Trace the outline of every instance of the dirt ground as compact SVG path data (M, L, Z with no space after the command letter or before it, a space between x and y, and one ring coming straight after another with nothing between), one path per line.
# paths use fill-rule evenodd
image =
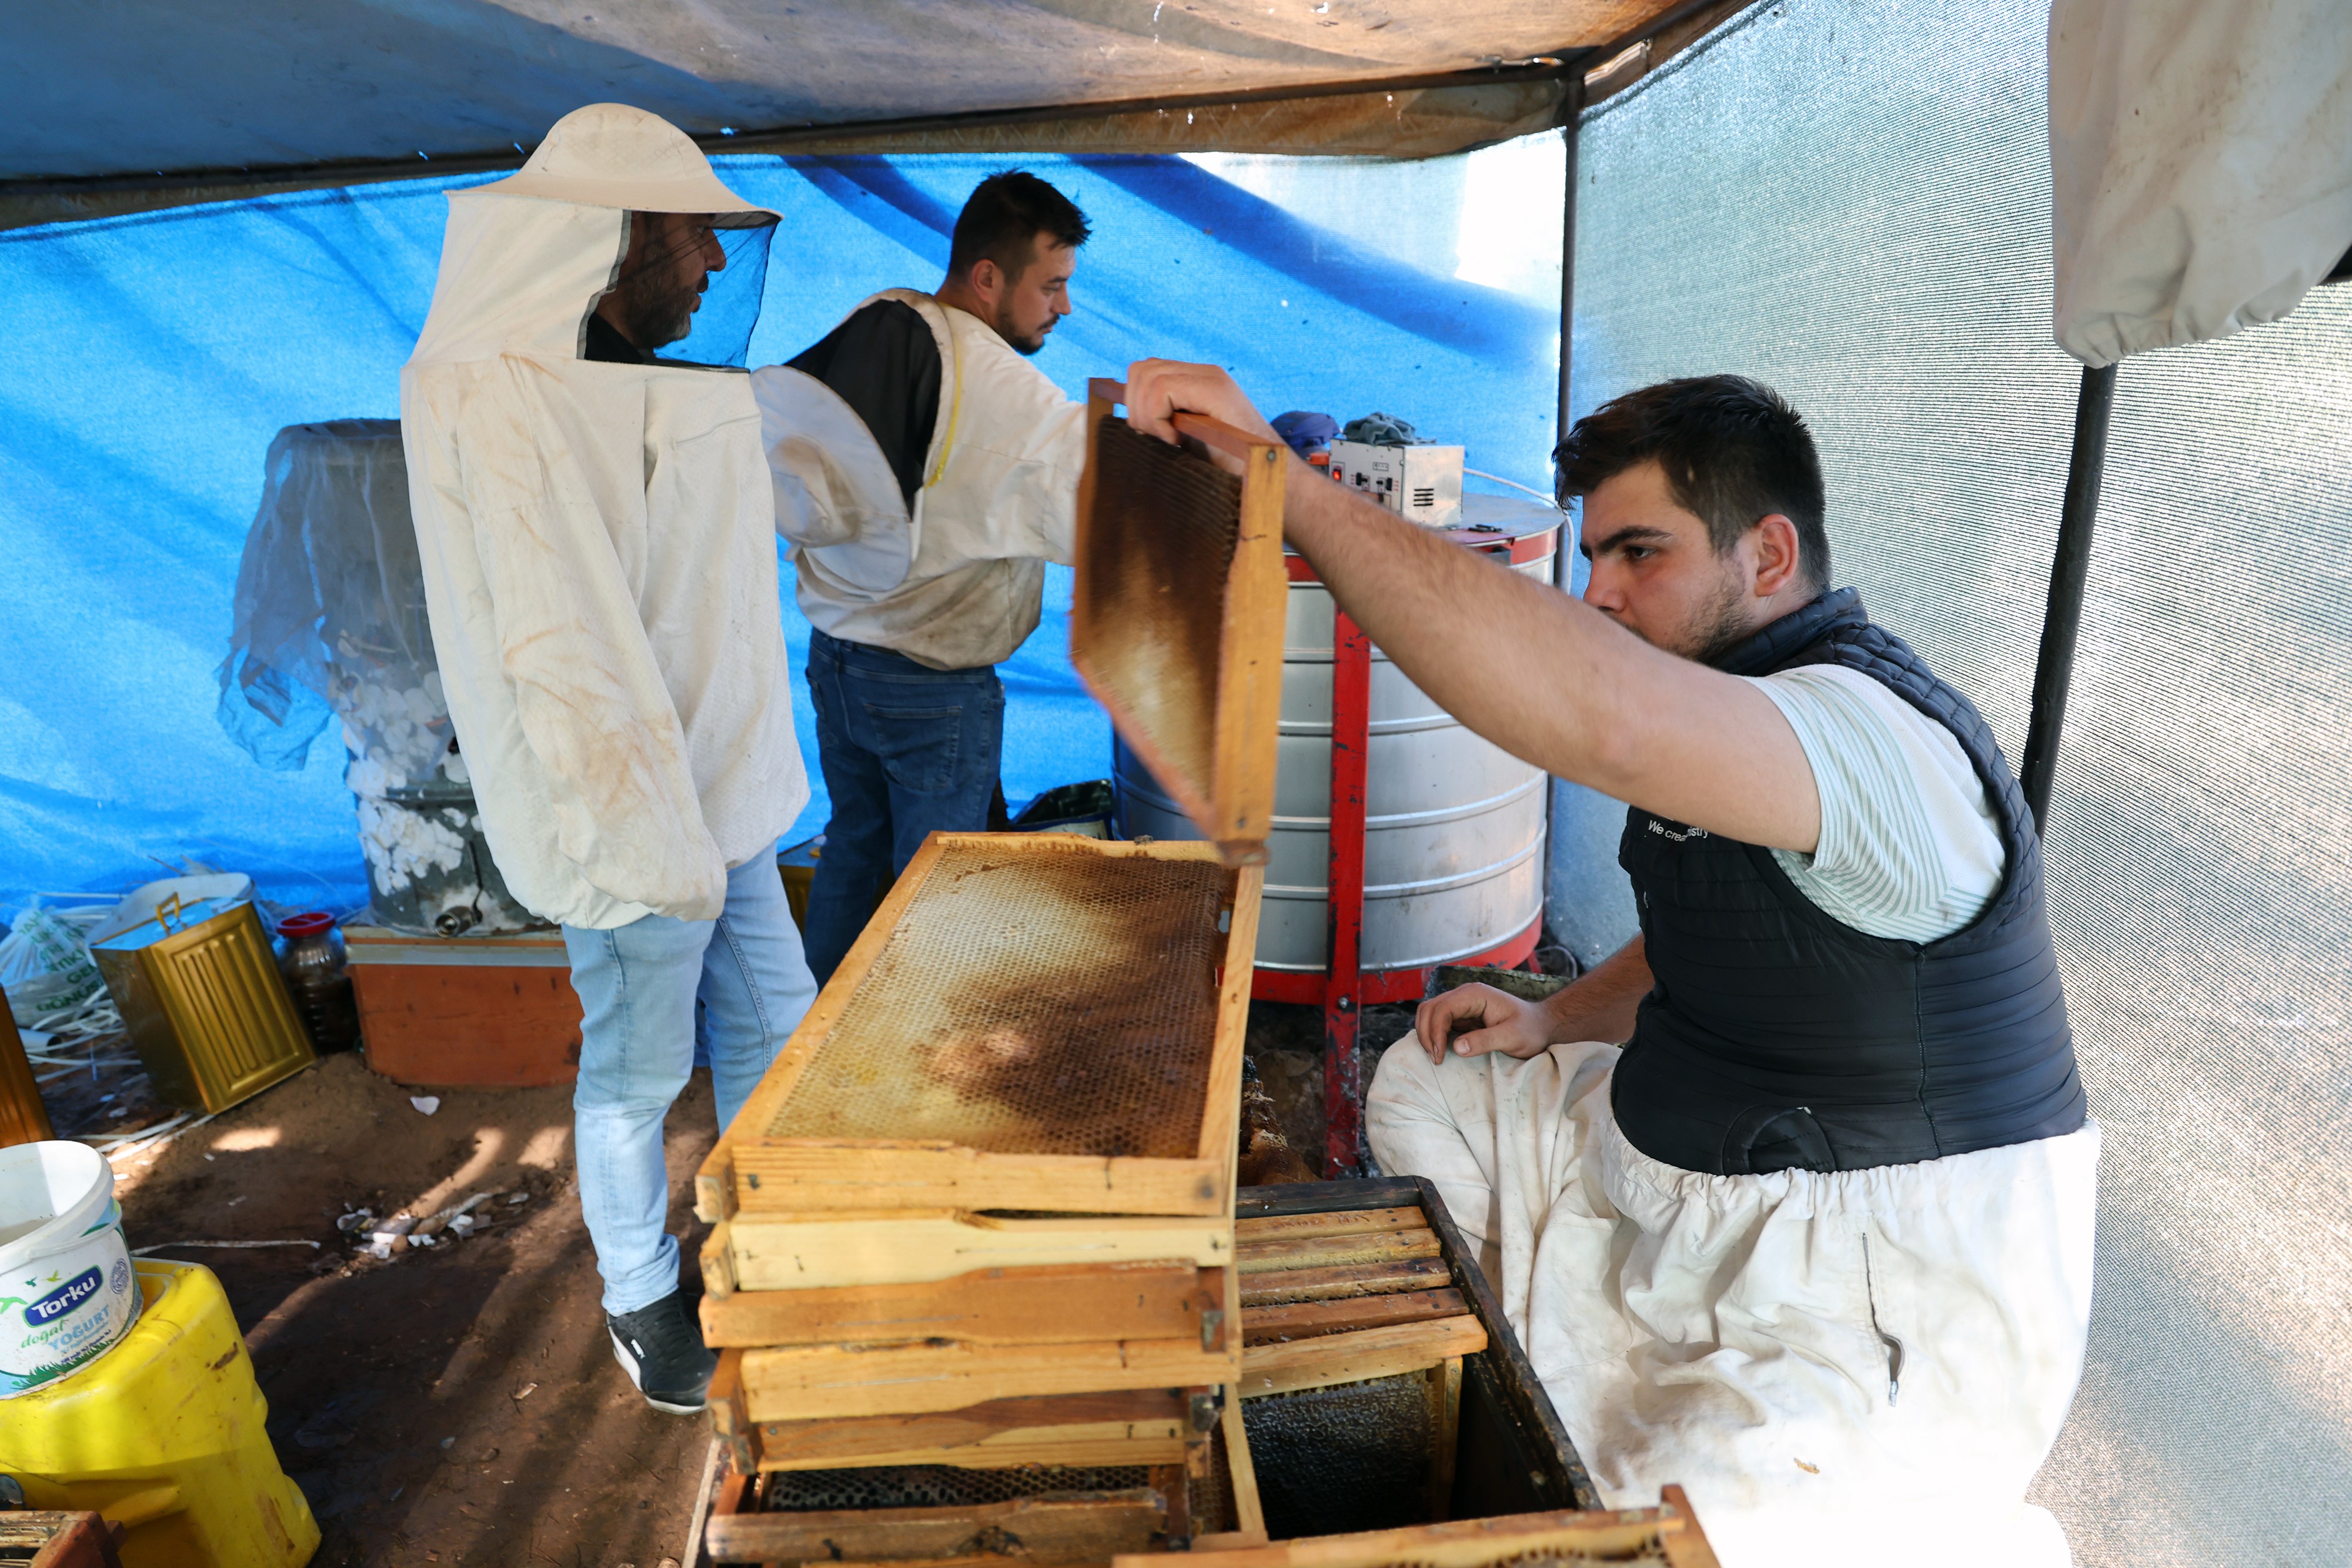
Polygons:
M1276 1105L1284 1135L1291 1147L1318 1160L1324 1146L1323 1026L1321 1009L1313 1006L1255 1001L1251 1007L1245 1051L1257 1076ZM1383 1051L1412 1028L1414 1008L1407 1006L1374 1006L1364 1009L1360 1024L1360 1051L1367 1085Z
M568 1089L441 1091L431 1116L411 1105L412 1092L339 1054L146 1155L116 1160L130 1246L209 1267L222 1279L250 1346L279 1458L309 1500L321 1527L320 1568L437 1563L599 1568L688 1563L690 1517L710 1445L706 1421L652 1412L615 1364L602 1322L597 1279L573 1181ZM355 1249L334 1222L354 1206L425 1215L488 1190L496 1221L482 1235L379 1261ZM707 1076L699 1073L667 1124L673 1231L683 1235L688 1269L702 1230L688 1210L691 1174L716 1136ZM314 1241L320 1245L233 1249L168 1244L223 1240ZM138 1086L124 1083L117 1101L136 1103Z
M220 1277L247 1336L279 1459L309 1500L322 1532L318 1568L394 1568L461 1563L485 1568L674 1568L692 1563L690 1520L710 1448L706 1420L661 1416L644 1405L612 1358L573 1174L569 1089L414 1089L376 1075L352 1052L341 1053L155 1148L131 1146L113 1157L129 1245L160 1258L203 1263ZM98 1044L101 1070L55 1078L42 1089L60 1136L124 1132L167 1119L121 1040ZM1273 1007L1253 1021L1251 1046L1299 1147L1321 1145L1319 1022L1313 1009ZM335 1226L352 1209L425 1216L485 1191L488 1230L379 1262ZM682 1238L684 1288L699 1293L691 1260L704 1231L690 1211L691 1176L717 1135L707 1074L698 1072L667 1124L672 1231ZM219 1241L298 1243L257 1248L191 1247ZM412 1104L412 1094L438 1098L429 1116Z

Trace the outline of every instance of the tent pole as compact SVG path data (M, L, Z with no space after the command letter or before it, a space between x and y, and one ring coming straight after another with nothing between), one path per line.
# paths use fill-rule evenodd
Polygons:
M2021 788L2039 831L2045 823L2063 730L2085 590L2116 371L2114 363L2082 372L2071 457L2051 575L2021 779Z
M1572 318L1579 157L1579 120L1584 100L1581 76L1571 76L1562 108L1564 116L1565 171L1562 224L1563 235L1559 314L1559 337L1556 441L1565 439L1570 426L1572 340ZM1559 573L1563 585L1570 579L1563 552Z
M1580 72L1571 72L1563 101L1564 168L1559 353L1555 443L1566 439L1570 427L1572 347L1572 318L1580 113L1585 97ZM1558 852L1556 787L1548 781L1544 794L1545 846L1540 872L1543 894L1540 904L1538 945L1548 939L1544 934L1556 930L1550 896L1552 859ZM1555 585L1566 593L1573 584L1572 532L1563 517L1554 555ZM1557 468L1555 464L1554 494L1557 498Z

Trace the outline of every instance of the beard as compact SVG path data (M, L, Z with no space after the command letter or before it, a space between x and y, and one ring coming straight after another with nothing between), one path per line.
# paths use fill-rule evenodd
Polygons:
M1009 305L999 308L996 319L991 324L1001 338L1023 356L1034 356L1042 350L1052 327L1051 321L1044 328L1024 336L1013 319Z
M687 337L701 291L698 280L689 283L664 268L648 268L624 281L621 287L622 311L630 340L647 351Z

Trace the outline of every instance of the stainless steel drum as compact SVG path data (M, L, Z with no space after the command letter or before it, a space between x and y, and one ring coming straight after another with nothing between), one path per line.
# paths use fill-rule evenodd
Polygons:
M1548 789L1545 774L1470 733L1427 697L1375 648L1371 674L1365 857L1366 893L1360 968L1366 970L1421 967L1486 951L1526 931L1541 915ZM1294 557L1288 593L1277 784L1256 961L1259 969L1320 973L1326 965L1334 612L1329 591ZM1464 528L1451 535L1471 547L1509 544L1515 570L1552 581L1561 515L1540 504L1474 495L1464 497ZM1197 839L1198 831L1125 747L1115 742L1120 833L1166 839Z

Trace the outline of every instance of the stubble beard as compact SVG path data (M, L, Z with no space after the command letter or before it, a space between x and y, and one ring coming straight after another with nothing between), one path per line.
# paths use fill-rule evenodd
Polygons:
M1717 667L1722 656L1751 634L1746 612L1748 595L1744 585L1735 574L1727 573L1720 580L1717 591L1691 618L1680 641L1685 645L1676 651L1698 663Z

